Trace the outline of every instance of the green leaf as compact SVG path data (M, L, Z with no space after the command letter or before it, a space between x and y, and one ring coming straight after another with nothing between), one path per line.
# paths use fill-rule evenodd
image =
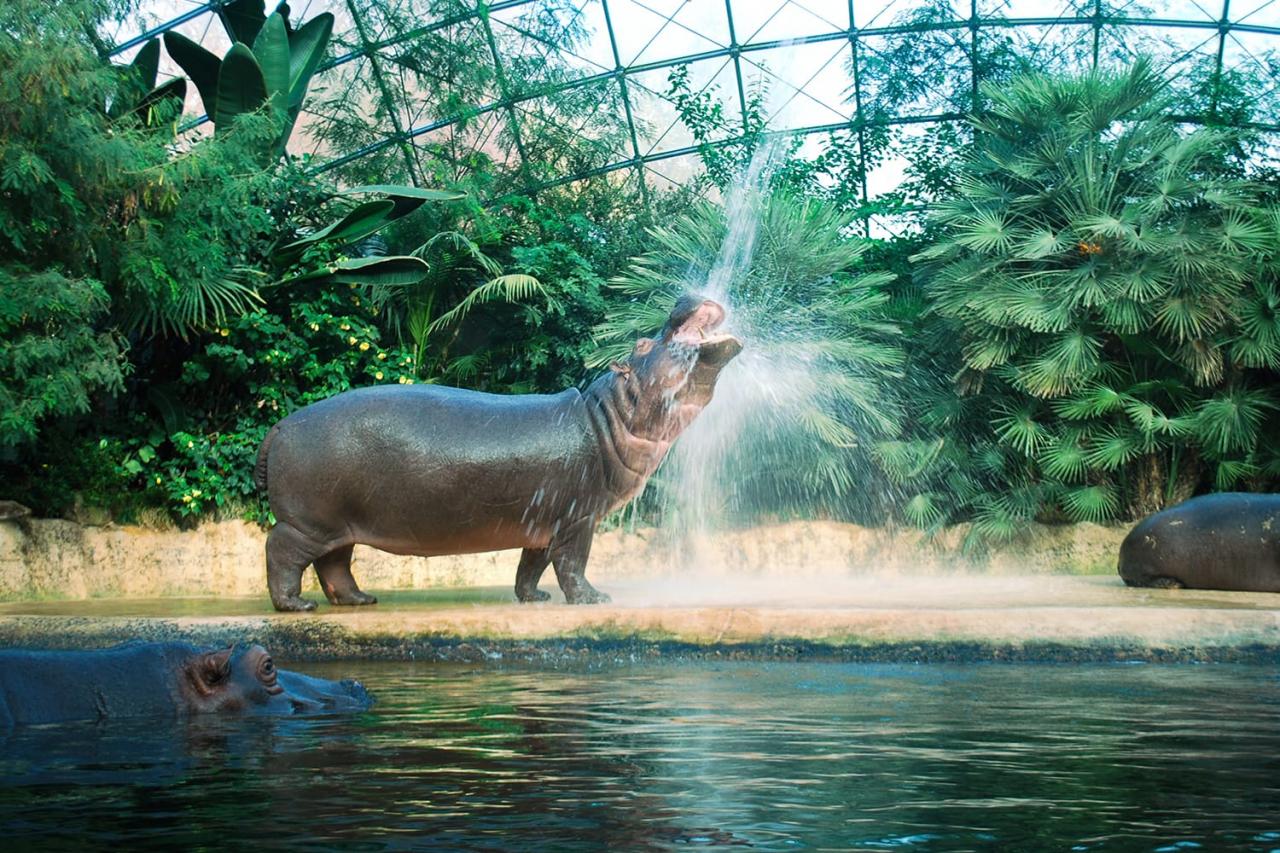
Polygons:
M273 114L282 122L286 117L290 79L290 46L283 19L279 14L272 14L260 30L253 44L253 53L260 66L265 87Z
M1068 488L1063 492L1061 501L1064 511L1071 520L1098 523L1103 522L1114 516L1120 504L1113 488L1110 484L1103 483L1084 487Z
M360 204L345 216L316 232L284 246L272 253L272 260L279 266L285 266L300 257L307 247L322 241L343 244L351 243L375 232L390 222L395 205L392 200L382 199Z
M301 275L279 281L278 285L292 284L306 282L324 282L361 285L375 287L400 287L417 283L429 273L430 267L421 259L410 256L392 256L358 259L345 259Z
M289 40L290 57L289 62L288 108L295 112L301 107L311 79L323 56L331 36L335 18L331 13L325 12L311 19L303 26L291 34Z
M223 61L198 44L173 30L164 33L165 46L170 56L183 70L196 86L201 98L205 112L212 118L216 109L219 73Z
M221 17L229 37L234 41L249 45L253 44L266 19L264 0L234 0L222 6Z
M339 196L375 193L385 195L397 203L391 218L396 219L408 214L427 201L454 201L467 197L465 192L421 188L401 185L365 185L351 188L338 192Z
M160 52L160 44L158 39L152 38L146 42L136 55L130 66L143 90L149 90L155 87L158 72Z
M187 89L186 79L175 78L151 90L139 103L135 110L142 115L144 126L155 127L162 115L173 121L181 115ZM156 109L164 105L168 101L168 111L160 110L159 116Z
M244 44L238 43L232 46L222 63L218 79L217 96L213 119L217 131L227 131L238 116L252 112L263 106L267 99L267 91L261 69L251 49Z

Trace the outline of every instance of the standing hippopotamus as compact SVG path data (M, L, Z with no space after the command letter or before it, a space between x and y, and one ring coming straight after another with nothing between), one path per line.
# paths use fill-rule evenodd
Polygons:
M16 725L137 716L170 716L203 713L290 714L311 711L365 710L373 703L363 686L353 681L334 682L276 669L270 655L259 645L243 645L205 652L185 643L131 643L104 650L86 651L0 651L0 732Z
M302 572L313 562L328 601L335 604L371 604L377 600L359 589L349 569L353 545L360 542L392 553L428 556L523 548L514 586L519 601L546 600L536 585L550 563L569 604L609 601L584 576L595 527L602 517L638 495L677 437L710 401L720 371L743 347L733 335L711 333L723 322L725 310L712 300L682 296L657 339L639 339L626 363L616 364L583 392L571 388L554 395L496 395L439 386L383 386L349 391L299 410L272 427L260 451L254 476L259 488L267 491L275 522L266 544L267 584L276 610L311 610L315 604L300 597Z
M1188 588L1280 592L1280 495L1241 493L1223 493L1197 497L1148 517L1136 525L1120 545L1118 572L1127 585L1166 588Z

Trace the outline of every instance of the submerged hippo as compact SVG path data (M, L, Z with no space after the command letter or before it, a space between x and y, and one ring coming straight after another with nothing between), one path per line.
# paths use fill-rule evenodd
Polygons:
M133 642L100 651L0 651L0 731L16 725L138 716L181 716L206 713L284 715L307 712L364 710L373 703L366 690L356 681L335 682L277 669L267 651L260 646L243 644L220 650L204 651L185 643L150 643Z
M1121 545L1118 568L1120 576L1129 586L1280 592L1280 495L1241 493L1223 493L1197 497L1144 519L1130 532Z
M712 333L723 322L725 310L712 300L682 296L657 339L639 339L626 363L616 364L583 392L571 388L554 395L496 395L439 386L383 386L349 391L299 410L272 427L259 453L255 477L277 519L266 544L267 579L272 601L277 610L310 610L316 605L300 597L302 572L313 562L328 601L335 604L371 604L377 600L359 589L349 569L353 545L360 542L391 553L430 556L522 548L514 588L520 602L547 599L536 586L549 563L569 604L609 601L583 576L598 520L638 494L678 436L711 400L717 376L743 346L733 335Z

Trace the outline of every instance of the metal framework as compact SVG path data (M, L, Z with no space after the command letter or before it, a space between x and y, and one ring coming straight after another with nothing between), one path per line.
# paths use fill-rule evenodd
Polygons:
M642 0L293 0L294 15L303 19L325 9L339 16L335 43L344 48L321 69L316 85L341 87L366 74L379 107L365 112L386 118L385 128L365 120L364 142L338 156L317 152L316 171L342 169L388 149L400 152L410 181L420 180L417 146L442 134L468 134L468 145L510 163L530 191L624 170L633 171L642 190L656 180L681 181L660 168L667 160L693 160L700 150L736 144L747 129L749 94L763 82L791 93L785 104L770 110L799 118L770 125L766 132L804 137L847 133L855 139L863 200L872 198L868 135L872 130L957 120L980 105L980 86L994 45L1013 41L1069 68L1122 62L1136 51L1154 52L1176 78L1207 74L1208 102L1187 121L1244 123L1264 133L1280 133L1280 0L1194 0L1160 3L1150 16L1137 12L1131 0L1066 0L1056 15L1019 15L1022 10L1044 11L1045 3L1011 0L737 0ZM578 164L560 174L530 173L530 123L590 139L591 131L564 126L566 119L543 106L551 99L576 95L598 99L599 111L620 107L621 145L601 140L599 163ZM494 96L458 103L409 80L402 57L416 45L443 44L458 32L478 32L486 49L465 60L492 64ZM920 69L939 78L967 73L965 99L923 95L923 103L885 103L884 57L932 38L933 52L951 55L947 68ZM653 78L679 66L700 69L698 94L710 92L741 115L715 139L667 141L681 133L667 90ZM177 27L189 36L216 42L220 28L210 26L222 3L200 3L117 44L112 53L122 58L153 36ZM1254 115L1246 122L1220 114L1225 81L1243 74L1253 81ZM803 83L775 60L823 48L835 50ZM394 32L374 13L393 8L402 15L424 14L418 26ZM673 37L706 44L701 49L649 58L654 45ZM556 70L544 80L530 81L509 71L513 62ZM557 44L547 30L548 17L579 33ZM318 114L314 119L360 125L359 117ZM743 12L760 23L752 33L743 28ZM623 50L621 34L642 48ZM808 91L821 77L824 93ZM199 125L206 117L193 115L187 127ZM161 4L172 12L176 0Z

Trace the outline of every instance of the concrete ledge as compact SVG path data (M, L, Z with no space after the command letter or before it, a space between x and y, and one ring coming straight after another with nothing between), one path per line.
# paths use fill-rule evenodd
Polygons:
M982 573L987 574L1112 574L1126 528L1091 525L1029 525L1017 540L987 554L964 554L967 526L955 526L928 540L915 529L866 528L839 522L813 521L727 531L685 542L661 530L605 531L595 537L589 575L598 584L652 578L681 579L692 570L700 576L726 579L790 576L796 567L829 575ZM92 527L62 520L0 521L0 602L18 600L259 595L265 591L264 530L239 520L205 524L191 531L125 526ZM400 557L357 546L352 567L361 585L377 591L512 584L518 551L430 558ZM304 590L316 591L314 572L306 572Z
M673 603L671 585L623 584L610 589L620 604L590 607L513 604L505 588L382 594L383 604L357 609L324 607L314 614L274 614L261 598L37 603L0 605L0 645L45 648L97 647L131 639L187 639L204 645L253 640L268 646L281 661L357 659L492 661L685 657L883 661L1280 661L1280 595L1129 589L1113 578L1029 577L894 577L793 585L789 594L771 582L715 590L685 590L686 604Z

